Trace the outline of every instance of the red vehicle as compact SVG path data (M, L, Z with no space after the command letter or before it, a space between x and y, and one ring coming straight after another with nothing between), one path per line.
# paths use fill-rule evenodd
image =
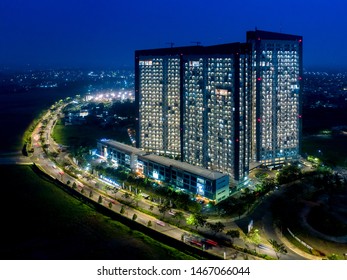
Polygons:
M202 243L200 243L200 242L193 239L188 241L190 242L190 243L199 247L202 247Z
M205 242L213 246L217 246L219 244L217 242L213 241L214 240L207 239Z

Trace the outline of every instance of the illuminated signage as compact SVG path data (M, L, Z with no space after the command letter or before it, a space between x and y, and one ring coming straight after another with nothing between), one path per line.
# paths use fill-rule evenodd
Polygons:
M201 178L197 178L197 193L203 196L204 196L205 190L205 186L206 182L205 180Z
M197 193L203 196L204 196L205 190L205 186L199 183L197 183Z

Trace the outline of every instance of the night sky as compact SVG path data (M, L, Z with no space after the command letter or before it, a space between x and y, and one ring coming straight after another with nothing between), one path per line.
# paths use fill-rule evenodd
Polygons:
M246 42L246 31L257 29L303 36L304 48L303 58L305 70L332 68L337 67L347 69L347 0L316 1L310 0L241 0L237 1L233 0L153 0L149 1L131 0L0 0L0 67L20 68L27 67L37 68L80 67L119 67L124 66L132 68L134 64L134 50L169 47L171 41L177 46L193 45L198 41L204 46L223 43Z

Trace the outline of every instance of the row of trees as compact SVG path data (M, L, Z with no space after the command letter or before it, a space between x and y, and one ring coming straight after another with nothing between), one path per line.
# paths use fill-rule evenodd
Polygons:
M115 168L111 166L106 163L91 167L96 171L99 176L102 175L119 182L123 182L125 187L131 190L137 190L148 193L151 197L152 201L158 202L160 203L164 201L168 198L170 198L170 203L172 208L176 208L192 212L201 212L201 205L195 201L192 200L190 195L186 193L177 191L176 189L172 188L165 183L165 187L158 184L147 178L137 177L128 171L121 167Z
M187 225L195 227L196 230L199 227L206 227L211 230L214 236L218 233L223 232L226 226L221 222L212 223L207 221L208 217L200 213L193 213L186 218ZM254 244L254 251L256 254L256 249L260 242L260 238L258 230L252 229L244 238L245 242ZM279 259L281 254L285 254L287 252L283 244L278 243L276 240L269 240L269 242L272 246L276 253L277 258ZM158 211L162 214L162 218L164 218L166 213L172 210L172 207L167 200L158 206ZM233 244L235 238L240 238L240 231L236 229L226 231L226 235L230 237L231 244ZM176 211L173 215L173 217L176 221L176 226L180 226L180 224L185 218L184 213L180 211ZM140 194L133 196L133 201L138 201L142 198ZM124 204L120 210L121 215L126 213ZM124 198L128 199L132 197L127 191L124 195ZM132 217L132 221L136 221L138 215L134 213ZM98 203L103 203L103 198L99 194ZM153 223L149 220L147 226L151 227ZM111 209L113 205L110 201L108 205ZM153 210L153 205L150 209ZM73 187L76 188L76 185ZM135 198L138 197L138 200Z

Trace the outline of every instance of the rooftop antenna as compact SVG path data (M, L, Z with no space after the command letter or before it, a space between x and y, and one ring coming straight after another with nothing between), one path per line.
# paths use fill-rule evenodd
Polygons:
M194 42L190 42L196 44L196 46L200 46L201 44L201 42L197 41L192 41Z
M172 49L175 43L173 42L168 42L165 44L169 44Z

